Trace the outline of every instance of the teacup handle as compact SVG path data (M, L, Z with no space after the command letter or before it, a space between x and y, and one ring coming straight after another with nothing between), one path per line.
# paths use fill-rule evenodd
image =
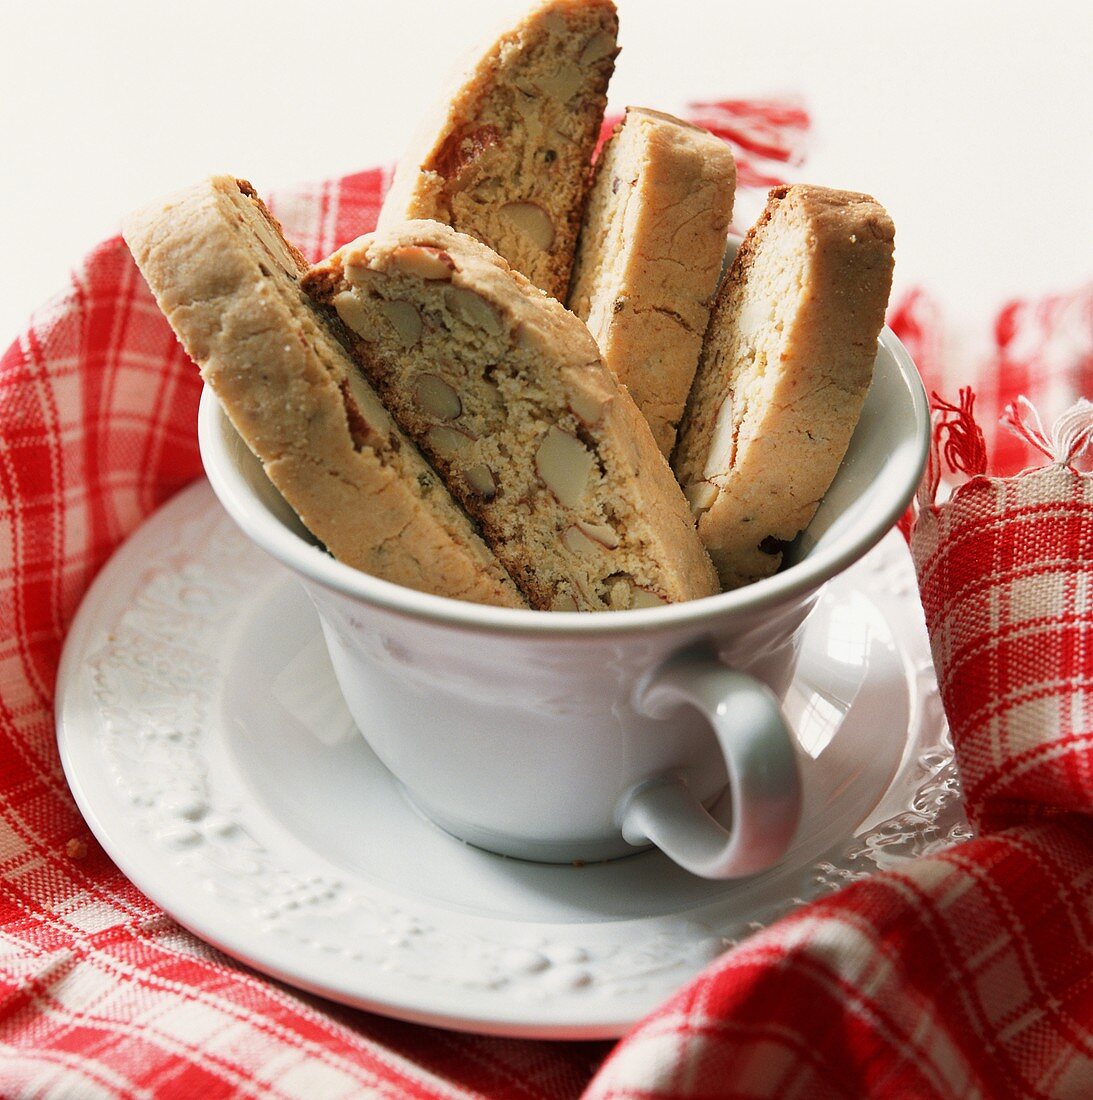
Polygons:
M619 817L624 839L635 846L651 842L677 863L698 876L721 879L751 875L775 865L786 852L797 827L801 803L800 783L792 737L775 696L765 685L748 674L727 668L711 656L686 656L673 661L658 672L643 692L638 706L653 718L665 718L682 704L689 704L704 714L714 730L726 761L733 820L728 830L715 820L678 776L659 777L640 784L624 799Z

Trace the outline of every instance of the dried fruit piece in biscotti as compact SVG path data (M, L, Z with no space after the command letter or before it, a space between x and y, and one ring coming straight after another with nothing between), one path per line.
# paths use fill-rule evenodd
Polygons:
M381 230L410 218L443 221L489 245L543 290L563 299L569 278L577 232L589 182L589 166L601 124L616 53L617 17L612 0L543 0L517 24L493 41L422 130L400 162L379 218Z
M569 295L569 308L587 323L607 365L626 386L649 423L662 454L669 458L675 443L676 429L695 373L712 302L720 278L735 190L735 163L727 145L707 131L660 112L631 107L600 156L581 231Z
M283 237L280 227L248 183L221 175L161 201L130 217L124 228L126 240L161 309L244 440L262 463L269 477L306 526L339 560L379 577L421 591L500 606L527 607L524 600L465 515L407 437L398 429L323 315L298 285L307 262Z
M479 525L485 538L535 608L590 610L629 609L692 599L717 592L716 576L696 534L687 504L637 407L603 364L585 325L482 244L437 222L416 221L356 240L310 270L304 285L318 300L332 307L355 336L354 350L392 415L417 443Z
M727 589L773 574L781 563L782 547L808 525L843 459L869 387L892 279L894 227L884 208L868 195L804 185L774 188L763 213L742 244L718 295L706 336L700 364L681 425L673 466L696 516L698 530Z

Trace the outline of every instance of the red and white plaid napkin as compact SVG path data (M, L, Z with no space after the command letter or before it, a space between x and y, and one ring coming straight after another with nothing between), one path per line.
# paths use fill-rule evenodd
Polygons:
M951 393L954 379L977 382L986 441L977 433L967 402L938 412L939 454L972 477L943 505L925 494L913 541L933 648L977 839L813 903L727 953L611 1050L606 1044L515 1041L455 1034L340 1008L256 975L184 932L137 891L106 858L78 814L60 769L53 733L53 689L62 640L82 595L104 560L155 508L201 472L194 433L200 380L153 303L119 238L101 244L73 273L67 291L35 315L0 363L0 1095L75 1097L342 1097L590 1097L1089 1096L1093 1094L1093 494L1089 476L1057 460L1077 449L1088 413L1050 441L1025 407L1013 413L1024 437L995 434L993 424L1018 393L1093 392L1092 292L1006 307L1000 315L991 372L976 380L939 361L939 308L920 292L898 303L891 318L936 386ZM275 206L291 238L315 259L373 225L386 176L377 170L279 196ZM808 116L792 103L696 104L695 118L734 142L744 183L767 185L798 155ZM982 474L988 449L1003 474L1034 463L1043 469L1002 480Z

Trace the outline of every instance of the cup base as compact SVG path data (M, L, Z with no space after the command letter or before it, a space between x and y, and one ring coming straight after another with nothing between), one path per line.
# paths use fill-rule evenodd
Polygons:
M626 857L648 850L652 844L631 845L621 836L555 841L546 841L508 836L470 823L452 818L434 809L412 795L400 782L400 791L408 803L419 815L459 841L493 854L537 863L578 865L603 862Z
M656 846L651 843L631 844L624 839L621 832L616 836L569 840L549 841L509 836L474 824L452 818L442 812L435 810L416 797L400 782L392 777L404 799L417 814L458 841L492 854L543 864L580 865L606 862L646 852ZM701 803L710 812L721 798L724 789Z

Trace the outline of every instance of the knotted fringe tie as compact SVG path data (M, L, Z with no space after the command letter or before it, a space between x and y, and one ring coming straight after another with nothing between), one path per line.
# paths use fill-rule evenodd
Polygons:
M946 401L935 392L931 398L932 432L926 471L917 496L919 509L935 501L942 474L942 459L950 471L963 473L972 476L985 473L987 456L984 435L974 417L975 394L970 386L959 390L959 406Z
M920 509L934 502L941 479L943 463L950 471L972 476L986 474L987 459L984 435L974 418L975 394L969 386L959 390L959 405L946 401L935 392L932 396L932 436L926 471L917 495L917 505ZM1025 395L1006 406L999 423L1038 450L1054 463L1069 466L1093 443L1093 402L1081 397L1056 420L1049 439L1037 410Z
M1049 440L1045 433L1039 413L1029 400L1023 394L1006 407L999 421L1010 431L1027 442L1055 463L1070 466L1093 441L1093 403L1082 397L1056 420Z

